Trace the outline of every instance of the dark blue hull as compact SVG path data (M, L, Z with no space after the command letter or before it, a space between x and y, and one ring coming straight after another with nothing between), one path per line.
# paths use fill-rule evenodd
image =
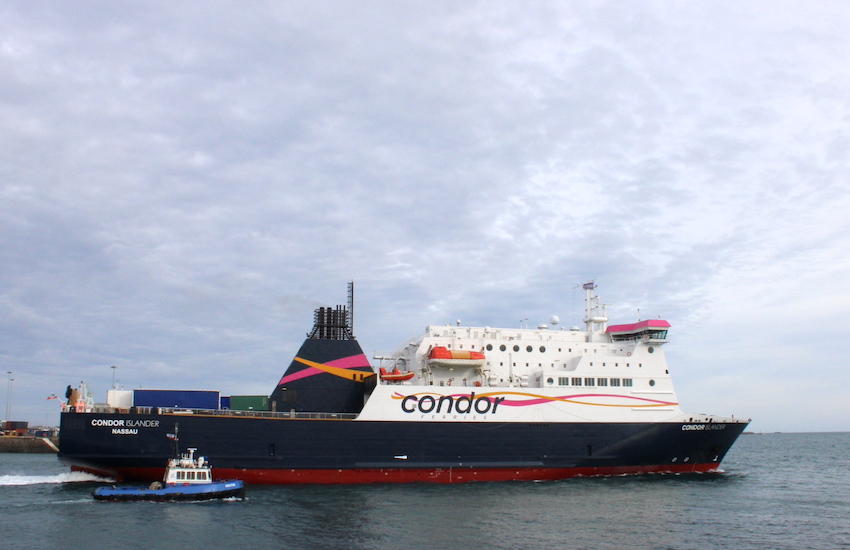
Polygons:
M581 475L613 475L658 472L703 472L717 470L726 453L748 423L744 422L672 423L588 423L402 422L358 421L349 419L224 416L207 415L66 413L62 415L59 458L73 468L116 476L121 479L160 480L167 460L173 453L166 436L179 423L182 446L195 447L214 464L216 477L235 477L250 483L346 483L388 481L425 481L444 482L527 479L558 479Z

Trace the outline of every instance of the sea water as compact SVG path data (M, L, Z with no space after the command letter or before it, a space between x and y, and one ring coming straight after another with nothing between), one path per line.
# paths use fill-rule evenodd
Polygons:
M248 486L246 501L219 501L195 503L115 503L95 501L89 493L109 481L69 471L52 455L0 455L0 549L222 549L227 548L338 549L564 549L817 549L850 548L850 433L809 433L801 434L745 434L739 440L724 460L722 473L573 479L556 482L511 482L452 485L406 484L327 486Z

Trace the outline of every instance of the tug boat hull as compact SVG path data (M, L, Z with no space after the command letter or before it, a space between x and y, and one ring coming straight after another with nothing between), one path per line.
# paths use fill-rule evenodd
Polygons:
M96 500L111 501L154 501L158 502L175 501L198 501L231 498L244 498L244 483L240 480L230 480L226 481L182 486L170 486L157 489L146 487L99 487L91 494Z

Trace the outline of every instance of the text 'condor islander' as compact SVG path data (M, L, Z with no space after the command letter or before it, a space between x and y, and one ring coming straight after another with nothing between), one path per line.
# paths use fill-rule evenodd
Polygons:
M180 422L190 446L204 449L220 477L269 484L298 483L443 482L562 479L574 476L717 471L722 459L750 421L704 414L686 414L680 409L663 351L670 323L658 319L610 326L592 282L584 285L586 299L585 329L540 325L536 329L447 326L432 326L392 354L377 356L373 367L352 333L353 285L349 286L349 307L321 308L315 312L314 327L270 396L215 397L217 404L196 405L206 394L183 392L138 393L109 391L107 406L67 404L61 423L59 458L73 468L128 479L152 480L160 478L169 450L162 436Z

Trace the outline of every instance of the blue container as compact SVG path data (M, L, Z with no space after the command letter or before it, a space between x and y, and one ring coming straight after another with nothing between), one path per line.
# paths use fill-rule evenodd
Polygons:
M220 408L220 393L216 391L196 390L134 390L134 406L192 409L208 409L215 410Z

